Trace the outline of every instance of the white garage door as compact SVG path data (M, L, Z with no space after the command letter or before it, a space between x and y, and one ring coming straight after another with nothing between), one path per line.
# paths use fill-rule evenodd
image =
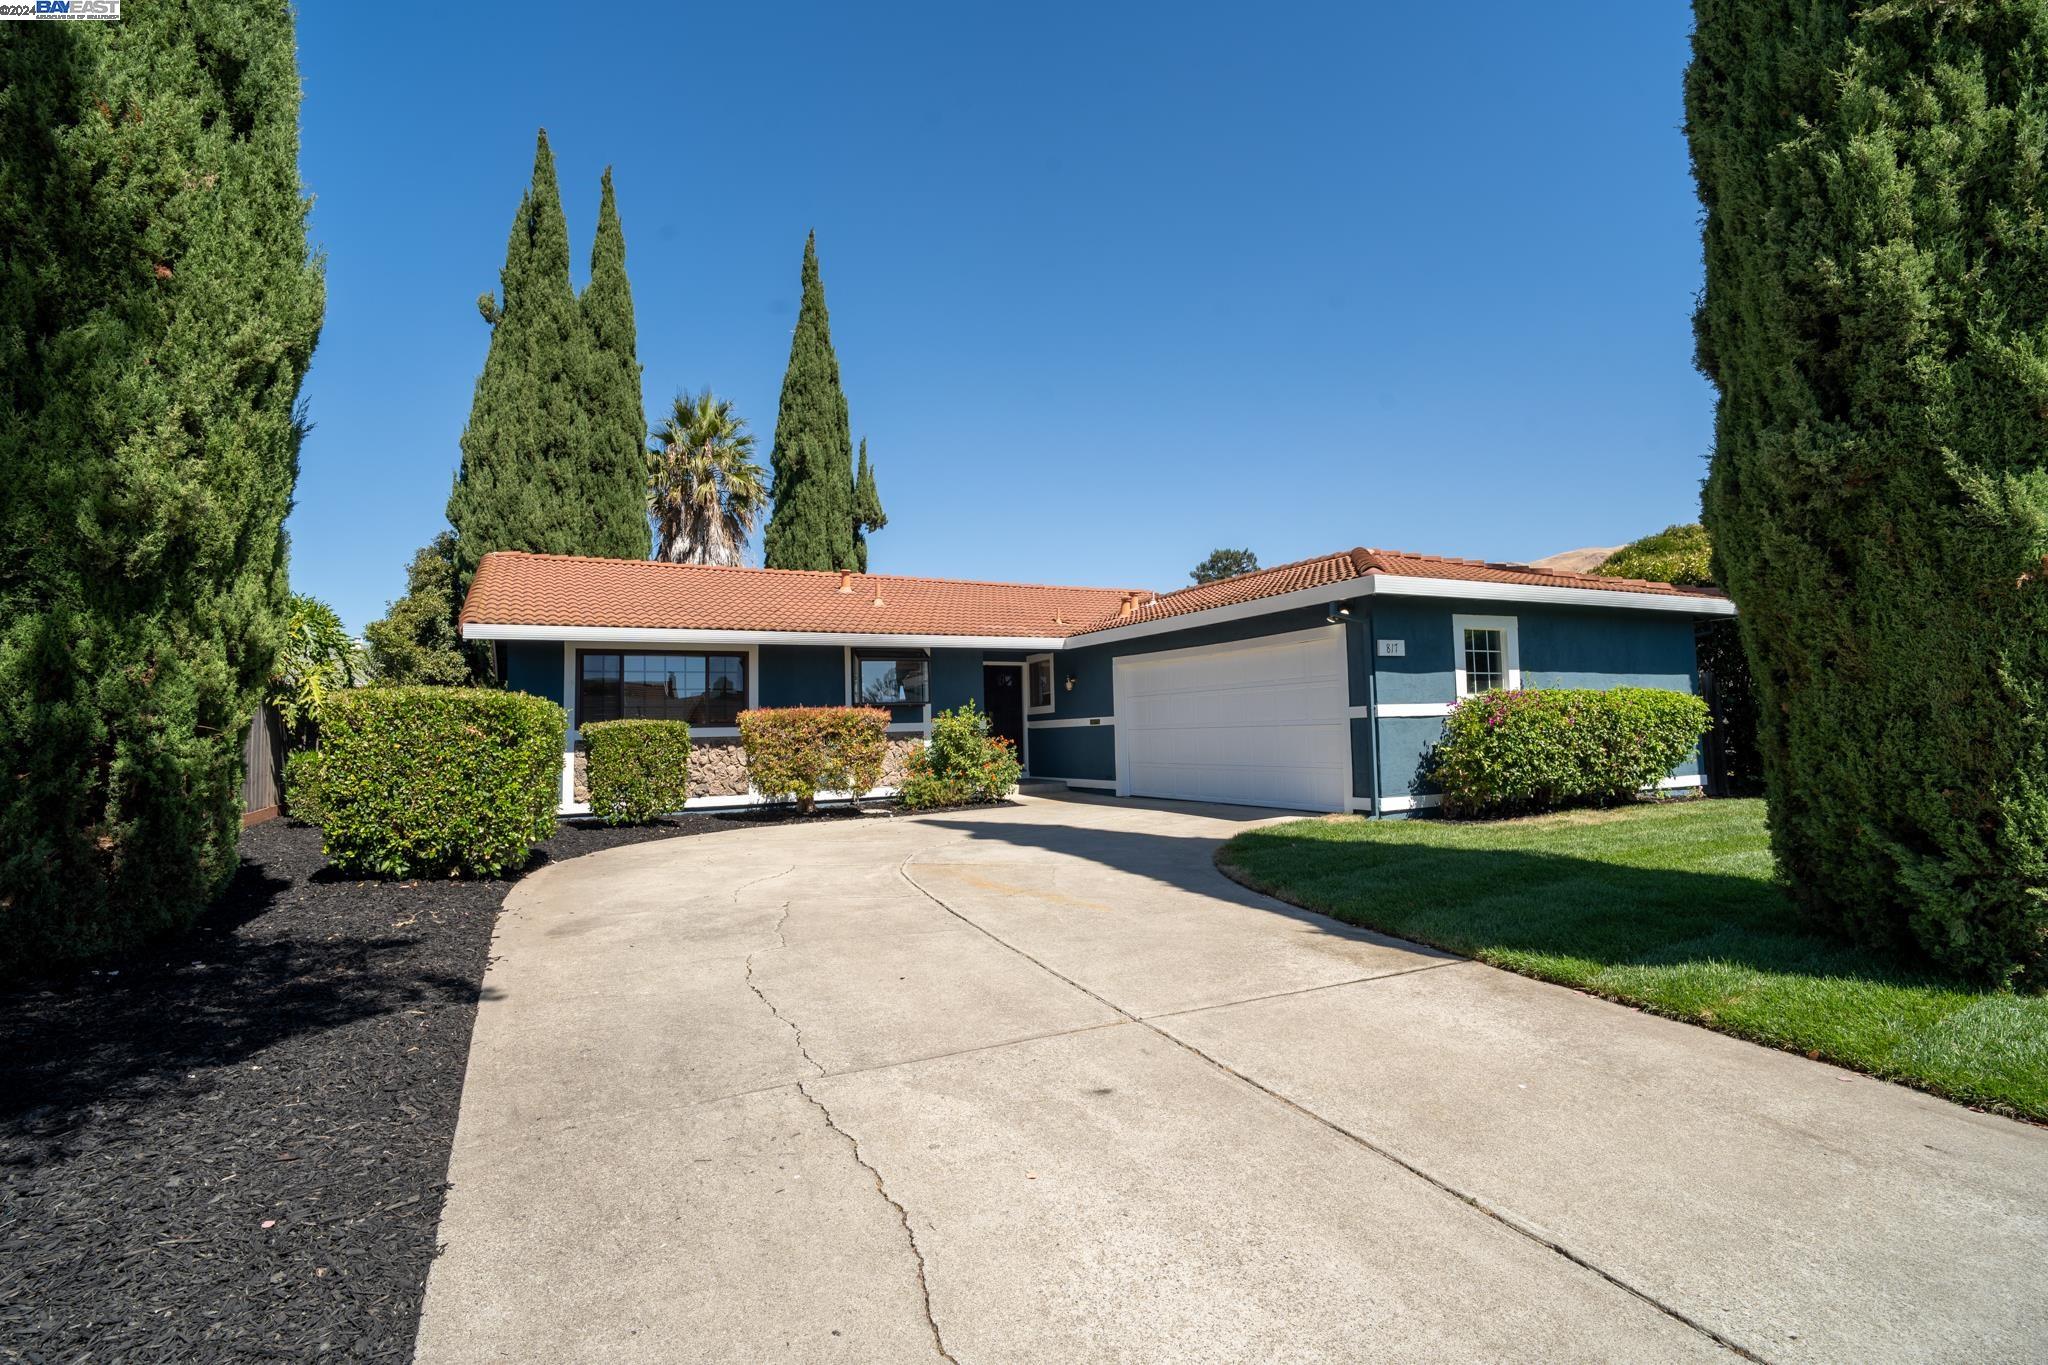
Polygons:
M1350 787L1348 701L1342 629L1334 628L1269 640L1119 658L1114 665L1120 775L1128 794L1317 810L1344 810Z

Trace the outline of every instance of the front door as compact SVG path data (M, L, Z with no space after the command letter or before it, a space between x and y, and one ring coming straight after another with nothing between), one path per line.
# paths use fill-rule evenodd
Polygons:
M1020 665L1004 664L984 666L985 708L990 718L991 734L1010 740L1021 764L1025 757L1025 714L1022 677L1024 670Z

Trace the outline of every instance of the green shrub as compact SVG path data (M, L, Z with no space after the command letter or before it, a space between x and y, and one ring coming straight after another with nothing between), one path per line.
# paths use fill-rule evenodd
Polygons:
M566 723L563 709L552 701L516 692L419 686L363 689L333 696L323 708L317 791L328 859L347 872L388 875L496 874L519 867L555 826Z
M591 814L611 824L645 823L683 808L688 796L688 765L691 743L688 723L672 720L626 719L587 723L579 727L579 735L588 747L587 778Z
M989 733L989 718L971 702L955 710L936 714L930 739L914 750L900 794L904 806L916 809L1001 800L1017 785L1022 769L1010 741Z
M1707 705L1695 696L1658 689L1624 687L1607 690L1550 689L1488 692L1458 703L1446 721L1444 737L1433 752L1428 777L1441 789L1443 814L1460 819L1535 812L1575 804L1618 802L1634 798L1694 753L1707 725Z
M1711 563L1712 545L1704 528L1696 523L1671 526L1622 547L1592 570L1595 575L1637 579L1691 586L1714 586Z
M0 251L0 730L0 976L57 967L188 927L238 869L244 738L283 636L287 589L285 533L305 426L299 400L323 316L322 264L309 245L297 148L300 100L292 5L133 4L117 23L11 24L0 43Z
M324 811L320 797L320 751L316 749L298 749L287 754L284 764L284 804L289 815L304 822L317 825L324 823Z
M1981 980L2048 989L2048 385L2041 320L2048 315L2048 193L2041 176L2043 71L2048 71L2048 25L2037 5L1697 0L1684 123L1703 209L1704 289L1695 321L1698 366L1718 390L1713 455L1702 497L1717 577L1740 608L1739 628L1754 674L1772 846L1780 881L1805 909L1875 948L1916 948L1950 970Z
M848 791L857 797L879 784L885 755L888 711L874 708L807 707L750 710L742 713L739 722L750 782L755 791L770 798L795 800L802 811L812 811L819 791Z

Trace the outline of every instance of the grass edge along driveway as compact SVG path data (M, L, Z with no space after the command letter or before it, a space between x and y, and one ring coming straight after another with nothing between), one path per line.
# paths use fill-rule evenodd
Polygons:
M1352 923L1734 1035L1914 1086L1968 1104L2048 1123L2048 996L1974 989L1858 948L1803 918L1774 885L1761 800L1694 800L1481 823L1327 817L1264 827L1237 835L1216 854L1222 871L1254 889Z

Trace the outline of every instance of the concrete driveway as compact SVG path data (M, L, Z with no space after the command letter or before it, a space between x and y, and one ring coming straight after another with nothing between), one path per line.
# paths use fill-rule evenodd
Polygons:
M425 1365L491 1361L1192 1361L1432 1359L2022 1360L2048 1356L2048 1132L1353 929L1243 891L1214 872L1212 850L1256 812L1148 803L1031 799L987 813L755 828L624 848L547 869L517 887L502 918L476 1031L417 1358Z

